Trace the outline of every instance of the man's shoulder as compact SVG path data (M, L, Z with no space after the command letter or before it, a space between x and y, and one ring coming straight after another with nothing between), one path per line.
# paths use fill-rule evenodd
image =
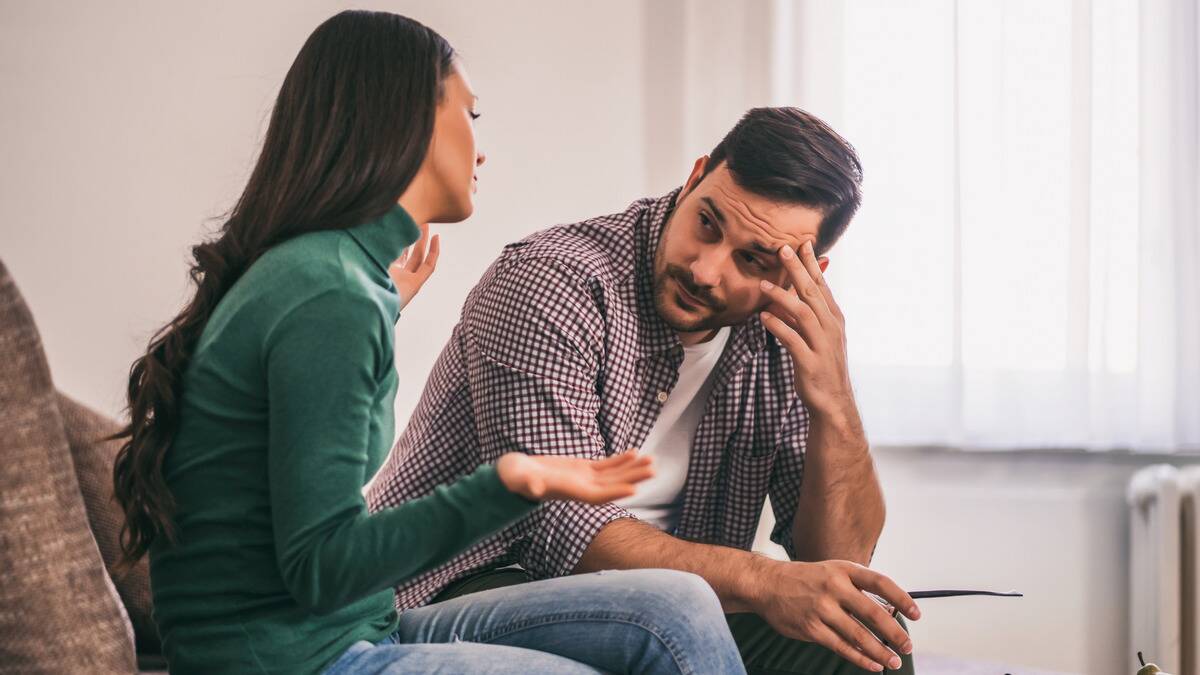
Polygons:
M637 237L639 226L653 203L654 199L640 199L622 211L592 218L579 222L556 225L537 232L507 246L497 262L504 266L543 268L548 267L556 268L580 281L597 281L605 284L618 283L631 277L637 269Z

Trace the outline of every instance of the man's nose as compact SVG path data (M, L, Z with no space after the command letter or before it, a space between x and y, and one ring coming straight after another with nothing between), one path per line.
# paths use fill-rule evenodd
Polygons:
M701 253L693 262L690 267L694 282L698 287L713 288L719 285L720 280L721 254L717 251L707 251Z

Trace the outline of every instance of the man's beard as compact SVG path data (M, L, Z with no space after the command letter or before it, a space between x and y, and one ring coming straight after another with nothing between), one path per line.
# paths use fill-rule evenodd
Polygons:
M661 273L656 273L654 288L654 302L659 315L672 329L678 332L694 332L717 329L725 325L720 318L726 308L725 304L713 297L709 291L696 285L690 272L676 265L666 264ZM709 311L705 314L695 319L684 321L675 320L668 308L674 304L675 291L667 285L672 280L701 302L702 309Z

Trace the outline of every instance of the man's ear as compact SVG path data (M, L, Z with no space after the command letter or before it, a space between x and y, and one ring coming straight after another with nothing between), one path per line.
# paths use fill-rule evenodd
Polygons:
M704 155L697 159L687 180L683 187L682 194L689 194L701 180L705 173L710 156Z
M825 273L829 264L829 258L823 256L818 259L818 264L820 269L823 274Z

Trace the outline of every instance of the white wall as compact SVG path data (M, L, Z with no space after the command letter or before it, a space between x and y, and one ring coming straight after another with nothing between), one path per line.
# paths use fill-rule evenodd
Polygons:
M151 332L176 312L186 294L186 262L190 245L233 203L251 167L273 98L291 61L311 29L348 3L275 1L271 2L170 3L8 2L0 3L0 158L0 251L34 311L60 388L112 414L120 410L125 373ZM464 224L434 227L444 237L441 269L406 314L396 337L403 378L396 405L403 420L419 395L425 377L456 318L462 298L503 245L545 226L618 210L645 193L646 157L643 141L643 13L638 3L432 1L365 4L413 16L442 32L463 55L484 116L477 127L489 161L481 171L477 214Z
M887 500L887 522L871 565L909 590L964 588L1023 592L1024 598L955 598L919 600L923 618L909 625L919 655L943 655L1004 665L1006 673L1051 671L1092 675L1126 675L1136 671L1136 652L1149 646L1129 644L1129 519L1124 488L1134 472L1153 463L1197 464L1200 458L1118 453L1026 452L967 452L934 448L875 448L874 455ZM768 510L760 524L755 548L778 559L786 555L767 539L773 523Z
M251 165L270 105L288 64L309 32L343 2L172 3L0 2L0 252L34 310L58 386L96 407L118 413L126 370L153 330L172 315L186 295L185 256L207 221L232 205ZM685 177L691 159L709 149L745 106L770 102L771 92L760 68L766 37L745 18L779 10L780 3L756 2L746 13L714 0L639 2L429 0L368 4L418 17L443 33L463 54L485 116L478 126L489 161L482 171L477 214L466 223L442 228L444 257L438 273L400 322L397 339L402 380L396 408L402 425L468 291L503 244L543 227L620 209L635 198L671 189ZM911 587L982 586L1022 589L1025 600L929 600L913 634L920 649L1046 669L1116 675L1128 671L1124 480L1145 458L965 454L880 450L878 457L891 511L875 565Z
M925 617L914 625L914 640L927 650L944 654L966 654L996 662L1092 675L1127 675L1136 671L1136 651L1150 645L1129 645L1128 514L1124 492L1129 477L1140 467L1155 462L1183 463L1181 458L1111 454L970 453L897 449L877 452L881 476L888 488L889 524L880 542L875 565L911 588L980 587L1024 592L1022 599L997 598L925 600L922 604Z

